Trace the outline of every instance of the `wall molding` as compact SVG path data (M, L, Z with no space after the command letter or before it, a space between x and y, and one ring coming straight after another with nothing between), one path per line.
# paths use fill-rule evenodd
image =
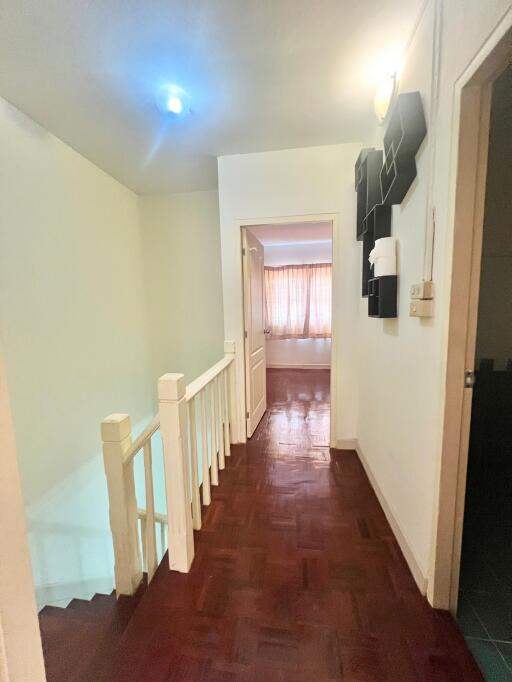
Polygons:
M330 364L295 364L267 363L267 369L302 369L306 370L325 369L329 370L331 368Z
M355 450L364 469L374 491L382 508L405 560L422 595L426 597L428 581L427 578L423 573L400 527L384 494L379 486L367 459L364 454L358 441L356 440Z
M353 439L338 439L336 442L336 449L343 450L356 450L358 442L354 437Z

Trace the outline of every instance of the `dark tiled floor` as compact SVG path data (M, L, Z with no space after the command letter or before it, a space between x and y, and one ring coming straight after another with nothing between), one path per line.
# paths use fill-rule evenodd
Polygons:
M434 611L419 593L361 465L354 451L330 451L328 447L329 421L329 372L274 370L268 374L268 410L252 439L246 445L234 446L208 508L204 510L202 530L195 534L195 559L189 574L170 573L163 562L124 634L109 680L155 682L165 680L279 682L342 680L349 682L470 682L483 680L453 619L446 613Z
M510 414L506 430L507 417L492 405L497 395L501 406L510 408L510 399L504 399L503 392L507 387L502 376L494 376L490 373L476 384L473 406L471 442L469 461L460 584L459 610L457 620L470 648L489 682L512 682L512 451L510 433Z

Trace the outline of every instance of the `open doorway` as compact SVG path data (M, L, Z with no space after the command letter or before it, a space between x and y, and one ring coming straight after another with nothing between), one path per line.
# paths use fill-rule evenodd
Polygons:
M252 225L242 229L243 251L246 412L247 437L251 437L267 409L267 387L269 393L294 384L302 392L320 392L329 405L332 334L332 260L333 221L328 219ZM293 391L288 396L293 399Z
M508 66L494 82L492 88L490 123L477 320L474 380L463 527L463 540L460 567L458 621L470 647L488 679L512 680L512 199L512 72Z

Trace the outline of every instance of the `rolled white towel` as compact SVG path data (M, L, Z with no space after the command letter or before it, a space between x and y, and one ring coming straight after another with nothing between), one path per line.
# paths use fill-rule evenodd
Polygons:
M369 255L369 261L374 270L374 276L396 275L396 241L394 237L386 237L375 240L375 245Z

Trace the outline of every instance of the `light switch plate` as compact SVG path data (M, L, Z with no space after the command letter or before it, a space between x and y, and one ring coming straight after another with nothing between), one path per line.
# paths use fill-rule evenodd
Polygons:
M412 285L410 291L410 296L412 300L421 299L433 299L433 281L423 281L423 282Z
M410 303L409 315L413 317L432 317L433 311L433 300L412 300Z

